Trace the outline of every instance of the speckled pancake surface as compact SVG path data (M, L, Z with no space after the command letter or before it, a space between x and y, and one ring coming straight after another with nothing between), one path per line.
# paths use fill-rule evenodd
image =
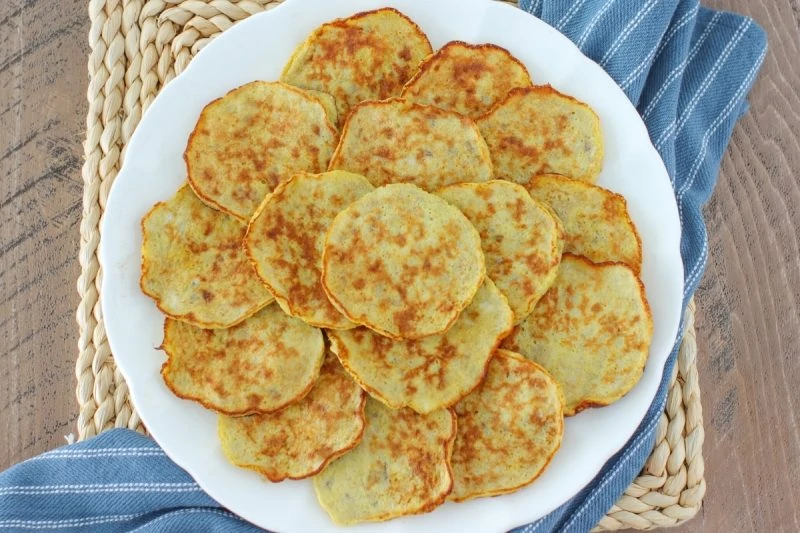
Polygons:
M331 304L320 283L322 251L327 231L334 218L353 202L374 189L364 177L344 171L333 171L320 174L299 173L280 185L262 204L250 223L245 241L246 249L258 274L266 284L284 311L318 327L341 329L355 326Z
M334 95L340 119L344 119L351 106L366 100L379 100L399 95L403 86L416 70L421 60L433 52L426 36L415 23L399 12L390 7L357 14L324 24L317 29L294 51L281 76L282 81L304 88L322 91Z
M479 387L455 406L458 430L451 461L455 486L448 499L458 501L510 493L533 482L544 470L560 447L564 430L563 399L559 386L553 378L538 365L513 352L498 349L491 360L486 377Z
M332 460L356 446L362 436L365 424L364 411L366 395L346 373L333 355L329 354L324 363L319 379L309 393L302 399L275 413L237 417L219 416L218 431L225 457L235 465L257 471L271 481L306 478L319 472Z
M321 331L283 313L276 304L272 304L234 327L225 329L202 329L171 319L165 320L163 348L168 358L160 370L168 387L179 397L194 400L217 412L233 415L275 412L307 394L318 377L323 360L324 342Z
M598 115L587 105L548 86L513 89L506 98L486 114L477 119L477 124L489 147L496 177L525 185L533 175L549 173L559 174L583 181L595 182L602 168L604 149L603 139Z
M478 230L486 263L487 274L507 298L517 323L529 315L537 301L547 290L555 278L560 261L564 242L563 228L550 209L533 199L523 186L501 180L493 180L485 183L453 185L440 190L437 195L459 208Z
M641 282L627 265L619 264L595 264L587 259L569 254L564 254L558 275L552 287L539 302L530 316L515 328L511 335L503 342L502 347L519 353L544 367L561 385L565 399L565 414L569 416L589 407L608 405L625 395L640 379L646 362L653 333L653 321Z
M370 398L366 405L366 427L362 440L353 450L331 463L312 480L320 504L337 524L348 525L371 521L382 521L401 516L428 512L441 504L452 489L453 481L449 462L456 433L456 418L452 412L444 409L423 416L408 409L393 410Z
M461 212L438 197L409 184L395 184L379 188L363 196L336 216L327 234L322 260L322 284L331 302L351 320L392 338L416 339L446 331L473 298L485 275L485 267L478 232Z
M236 324L272 301L272 297L255 274L241 245L247 227L236 219L207 206L196 197L188 186L184 184L171 199L158 203L146 214L141 223L143 233L141 287L144 293L154 299L159 309L167 316L205 328L222 328Z
M628 212L625 197L600 187L557 175L541 175L533 178L526 186L531 196L552 207L564 225L566 242L564 251L586 257L595 263L610 262L621 262L627 264L637 273L641 270L642 254L641 240Z
M397 99L378 102L364 102L353 108L342 130L341 138L330 164L330 169L341 169L365 175L375 187L393 183L412 183L427 191L433 191L449 184L486 181L494 177L489 150L476 125L472 120L457 113Z
M370 394L392 408L409 407L418 412L425 413L454 404L473 390L484 376L488 362L502 338L511 331L513 315L504 297L488 277L470 304L446 333L414 341L394 341L364 328L328 333L332 349L345 367Z
M450 41L439 50L424 60L414 77L406 84L401 95L405 99L454 111L473 118L477 118L507 96L513 88L531 86L532 82L525 66L505 49L493 44L470 44L460 41Z
M213 101L204 108L191 135L184 155L190 184L198 196L209 205L247 221L267 194L279 183L298 171L319 172L325 170L338 140L337 132L328 119L321 98L281 82L255 81L242 86Z

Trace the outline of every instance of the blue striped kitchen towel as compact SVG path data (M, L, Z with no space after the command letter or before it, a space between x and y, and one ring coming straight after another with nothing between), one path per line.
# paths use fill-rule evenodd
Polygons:
M666 164L676 195L682 227L682 253L685 271L684 304L690 299L704 271L708 250L706 232L701 209L711 194L722 156L735 122L747 109L746 97L766 54L765 32L749 18L699 7L698 0L522 0L521 8L550 24L574 41L586 55L600 64L618 83L643 116L653 142ZM126 430L113 430L92 439L38 456L0 474L0 530L185 531L255 531L253 527L222 508L195 485L190 476L171 462L151 440ZM635 435L584 490L550 515L517 530L522 532L587 531L603 516L640 470L651 450L657 421L664 408L670 373L677 354L677 346L667 363L659 392Z

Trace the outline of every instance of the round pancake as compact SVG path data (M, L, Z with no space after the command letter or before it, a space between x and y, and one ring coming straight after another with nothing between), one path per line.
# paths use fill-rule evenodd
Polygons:
M599 118L589 106L546 85L512 90L504 100L476 121L489 147L496 177L522 184L527 183L532 176L547 173L556 173L583 181L594 182L601 171L604 151Z
M281 74L281 81L303 88L321 91L331 94L335 98L340 121L345 118L351 106L366 100L379 100L398 95L404 84L416 70L421 60L433 52L427 37L414 22L393 8L385 8L357 14L324 24L315 30L295 51Z
M491 359L486 377L479 387L455 406L458 430L451 461L455 487L447 499L458 501L513 492L533 482L546 468L560 446L564 430L563 399L559 385L543 368L515 353L499 349Z
M329 354L326 358L318 380L312 390L302 399L275 413L239 417L219 416L218 431L224 456L235 465L258 472L271 481L276 482L286 479L301 479L314 475L320 471L331 461L356 446L362 436L365 425L364 409L367 396L346 373L333 355Z
M493 174L489 150L473 120L453 112L396 99L378 102L365 102L354 107L342 130L342 136L330 163L330 169L342 169L364 175L377 187L391 183L412 183L427 191L433 191L452 183L481 182L492 179Z
M321 174L298 173L280 185L266 198L249 224L245 243L245 247L258 273L285 312L317 327L339 329L356 327L331 304L320 283L322 251L327 230L337 214L373 188L364 177L344 171L333 171Z
M267 194L279 183L299 171L320 172L325 170L337 142L337 132L326 116L325 109L319 97L283 83L256 81L242 86L213 101L204 108L191 135L184 155L190 183L196 194L208 205L247 221Z
M529 315L537 301L544 294L555 279L564 243L563 227L557 217L553 216L552 211L533 199L522 186L502 180L493 180L485 183L453 185L440 190L437 195L459 208L479 232L488 275L507 298L517 323Z
M319 502L337 524L348 525L371 521L383 521L400 516L429 512L443 502L452 488L453 481L449 462L456 433L456 417L450 410L440 410L423 416L407 409L392 410L369 398L366 405L366 427L362 440L353 450L330 464L312 480Z
M565 231L565 251L586 257L595 263L610 262L621 262L627 264L638 274L641 270L642 254L641 240L628 212L625 198L604 188L557 175L548 174L536 176L526 185L530 195L551 207L562 221Z
M205 328L222 328L231 326L243 320L272 301L272 297L255 274L241 245L247 227L236 219L207 206L196 197L188 186L184 184L170 200L158 203L146 214L141 223L143 231L141 288L144 293L154 299L159 309L167 316Z
M595 264L582 257L564 253L558 275L552 287L539 302L530 316L515 328L511 335L503 342L502 347L519 353L544 367L561 385L565 399L565 415L570 416L588 407L609 405L626 394L640 379L647 359L653 332L653 322L642 283L628 266L621 264Z
M327 333L333 350L348 371L365 390L391 408L409 407L419 413L428 413L454 404L478 386L486 371L486 367L495 349L512 328L513 315L504 296L487 277L471 303L446 333L412 341L395 341L377 334L365 328Z
M319 374L324 352L324 339L321 331L283 313L277 305L270 305L236 326L226 329L201 329L182 322L166 319L164 327L164 340L161 347L169 357L160 370L168 387L179 397L194 400L217 412L232 415L275 412L303 397L311 389Z
M507 96L513 88L531 86L532 82L525 66L505 49L493 44L470 44L460 41L451 41L423 61L413 78L407 82L401 94L401 98L454 111L473 118L477 118Z
M446 331L473 298L485 275L484 260L477 231L461 212L438 197L409 184L395 184L380 188L363 196L335 217L328 231L322 256L322 285L331 302L350 320L395 339L416 339Z

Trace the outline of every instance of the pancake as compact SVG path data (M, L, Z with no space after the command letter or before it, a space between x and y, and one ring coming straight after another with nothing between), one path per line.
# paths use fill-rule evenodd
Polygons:
M168 387L179 397L196 401L217 412L232 415L275 412L305 396L316 381L323 361L324 343L322 332L284 314L274 303L232 328L211 330L198 328L175 320L167 319L164 326L164 340L161 347L169 357L160 370Z
M624 197L600 187L557 175L540 175L534 177L526 186L531 196L551 206L563 223L566 237L565 251L586 257L595 263L610 262L619 262L627 264L638 274L641 270L642 254L641 240L628 212L626 201Z
M588 407L609 405L626 394L640 379L647 359L653 332L653 320L641 282L630 268L622 264L595 264L587 259L565 253L558 275L552 287L539 302L530 316L518 326L502 344L503 348L518 352L544 367L561 385L565 399L565 415L571 416Z
M337 524L348 525L370 521L383 521L400 516L429 512L443 502L452 488L452 475L449 463L456 431L456 417L450 410L440 410L423 416L407 409L392 410L369 398L366 405L366 428L361 442L352 451L332 462L319 474L312 479L319 502Z
M237 217L246 223L264 198L279 183L298 171L319 172L325 170L337 142L337 132L326 116L325 109L319 98L297 88L278 82L255 81L242 86L213 101L204 108L191 135L184 155L190 183L196 194L208 205Z
M237 417L219 416L218 431L224 455L232 464L258 472L271 481L306 478L319 472L331 461L356 446L362 436L365 426L364 409L367 395L350 378L332 354L326 357L319 379L312 390L302 399L275 413Z
M326 116L331 124L336 125L339 121L339 117L335 98L330 94L320 91L309 89L302 89L308 94L316 98L323 106L325 110Z
M335 98L339 117L343 120L352 106L366 100L379 100L399 95L403 86L416 70L421 60L433 52L427 37L414 22L393 8L385 8L356 14L347 18L334 20L319 27L296 49L281 74L281 81L300 87L329 93Z
M498 349L490 362L486 378L477 389L455 406L458 430L451 461L455 486L448 499L458 501L513 492L533 482L546 468L560 446L564 432L563 399L559 386L551 376L538 365L513 352Z
M453 205L459 208L478 230L486 263L487 274L507 298L517 323L530 314L536 303L552 284L560 262L564 239L561 223L551 210L533 199L522 186L502 180L493 180L485 183L453 185L440 190L437 194Z
M511 331L513 316L503 296L487 277L468 308L464 310L456 322L445 334L431 336L417 341L394 341L364 328L328 333L332 349L357 382L373 396L392 408L408 407L420 413L428 413L454 404L473 390L480 383L492 354L502 338Z
M416 339L446 331L472 299L484 279L485 269L478 232L461 212L438 197L409 184L395 184L380 188L363 196L336 216L328 231L322 256L322 285L331 302L350 320L394 339Z
M330 169L341 169L365 175L376 188L391 183L412 183L430 192L454 183L483 182L492 179L493 174L489 150L473 120L453 112L396 99L377 102L365 102L354 107L342 130L342 136L330 163Z
M234 218L208 207L197 198L189 187L184 184L171 199L158 203L146 214L141 223L143 231L141 288L144 293L154 299L159 309L167 316L205 328L220 328L229 327L243 320L272 301L272 297L255 274L241 245L246 229L245 225Z
M320 282L322 252L326 233L335 216L353 202L374 189L364 177L344 171L333 171L321 174L299 173L277 187L275 191L265 199L250 223L245 241L245 247L258 273L285 312L317 327L340 329L356 327L329 302Z
M547 173L561 174L581 181L594 182L601 171L603 159L603 140L599 119L589 106L546 85L512 90L504 100L476 121L489 147L496 177L522 184L527 183L532 176Z
M474 118L483 114L498 102L504 99L513 88L531 86L532 82L525 66L505 49L493 44L470 44L460 41L451 41L423 61L415 75L405 86L401 94L402 98L419 103L432 105Z

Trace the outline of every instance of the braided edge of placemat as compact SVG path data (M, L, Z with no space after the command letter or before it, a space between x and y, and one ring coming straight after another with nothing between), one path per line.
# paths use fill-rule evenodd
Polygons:
M127 385L115 364L107 341L99 297L103 274L98 261L99 227L110 187L119 170L125 147L143 113L164 85L185 69L193 56L210 40L242 19L277 5L279 0L89 0L88 10L91 23L89 36L87 137L84 146L85 162L82 171L84 187L79 260L82 269L77 284L80 301L76 316L79 328L79 352L76 365L79 439L84 440L110 428L121 427L146 432L130 401ZM674 526L693 517L700 509L706 488L702 452L704 434L696 360L697 352L694 323L694 301L685 314L685 334L674 370L666 407L658 426L654 449L642 472L598 524L594 532L627 528L644 529Z

